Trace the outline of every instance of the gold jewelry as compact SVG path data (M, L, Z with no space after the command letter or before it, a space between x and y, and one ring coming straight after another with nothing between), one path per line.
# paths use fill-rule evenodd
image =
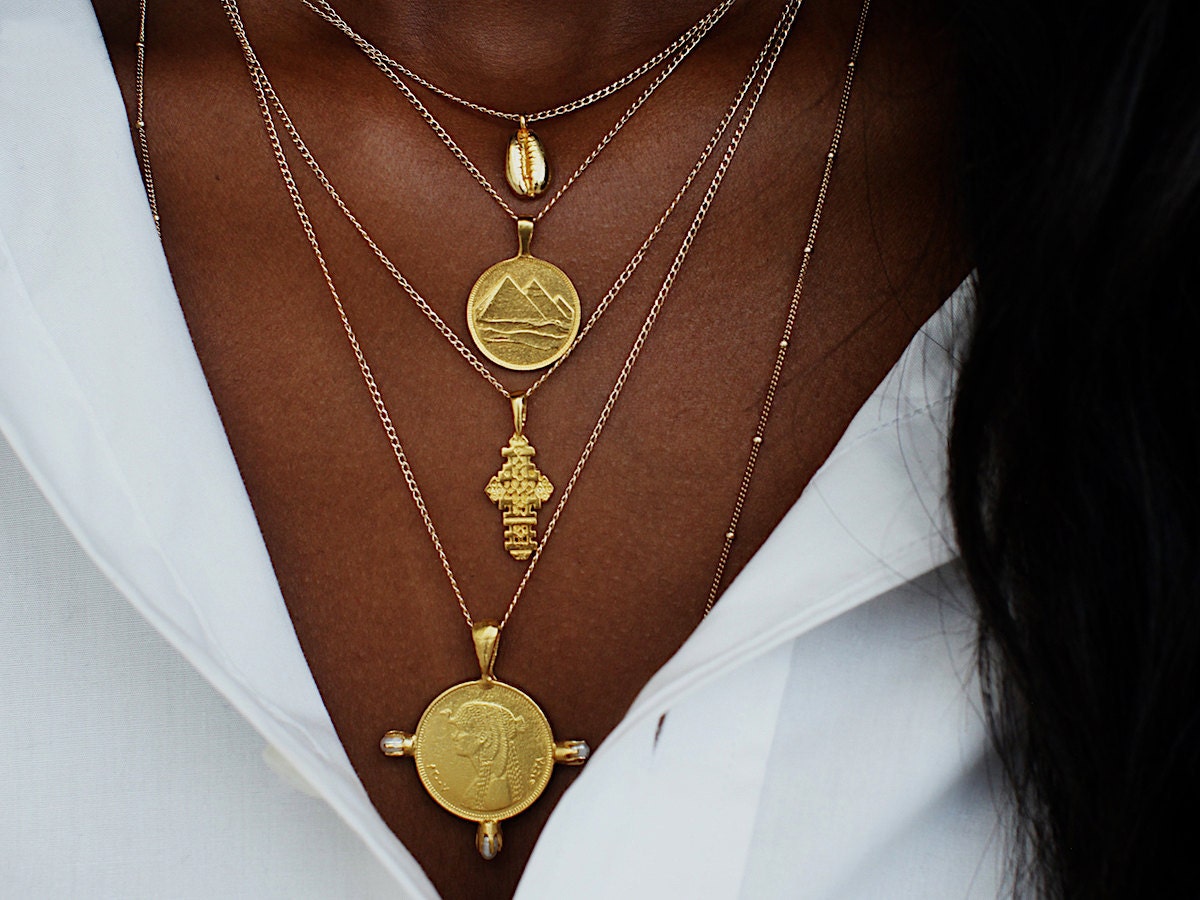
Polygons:
M583 741L554 742L544 714L528 695L495 679L493 671L500 636L519 601L641 351L740 144L787 37L801 0L789 0L761 75L655 299L540 541L536 545L502 620L498 622L475 622L463 597L388 410L336 288L289 165L272 114L269 84L248 40L234 0L222 1L240 42L259 101L260 112L284 182L317 261L395 457L474 640L481 678L445 690L428 706L413 734L389 730L381 740L381 750L388 756L414 756L421 781L436 802L455 815L477 823L476 845L483 858L493 858L502 846L501 821L526 809L545 788L552 763L581 764L590 750ZM512 404L518 433L523 425L523 399Z
M506 180L513 191L520 196L531 199L541 195L550 183L550 169L543 144L536 134L529 130L526 118L521 115L517 130L510 139L505 160L505 172Z
M610 84L581 97L558 106L527 114L504 112L465 99L439 87L393 59L365 39L347 23L327 0L301 0L309 9L346 35L382 68L390 70L393 76L403 76L442 97L487 116L517 123L519 128L509 141L506 159L506 179L516 195L528 198L539 196L549 184L550 170L541 141L528 129L528 125L547 120L590 106L633 83L673 55L677 54L646 96L682 61L721 19L735 0L724 0L668 46L643 64Z
M140 162L145 190L156 230L161 241L161 224L157 206L157 199L151 171L149 149L144 112L145 102L144 80L145 74L145 29L147 0L139 0L139 32L136 47L135 89L136 97L136 117L135 124Z
M505 549L517 560L528 559L536 545L536 511L552 496L553 488L548 478L539 471L531 461L536 452L523 433L526 414L524 394L512 398L514 433L507 447L500 451L506 461L499 472L491 478L485 489L488 499L498 506L503 515Z
M371 237L342 199L305 144L247 40L243 49L248 59L253 58L265 93L297 151L337 206L397 282L464 359L510 403L515 397L486 367L412 286ZM596 323L638 266L652 243L719 143L766 62L772 47L783 29L789 8L785 6L771 33L722 119L683 184L654 227L584 326L547 370L521 395L525 401L552 375ZM505 547L516 560L528 559L535 543L537 502L532 497L522 513L514 513L503 504L510 499L506 493L491 489L487 495L501 507L505 529ZM493 267L483 277L509 266L531 264L552 269L551 265L540 260L524 259L519 255ZM510 286L516 291L530 287L518 270ZM484 295L477 308L485 313L491 308L484 305L494 293ZM517 219L518 233L531 226L527 220ZM511 470L506 463L499 476L503 481ZM498 282L497 292L507 285L502 277ZM531 519L535 522L511 522L513 518ZM468 323L473 330L485 331L472 322ZM502 344L497 343L497 352L507 351ZM515 302L525 302L528 297L515 297Z
M513 613L555 525L649 333L756 108L801 0L788 0L789 18L707 191L562 496L501 621L473 622L418 488L397 433L335 287L288 164L271 115L266 88L251 64L251 72L268 136L299 219L312 248L388 439L467 623L471 628L481 678L445 690L424 712L414 735L391 730L381 738L381 750L388 756L414 756L420 778L435 801L459 817L478 822L476 844L483 858L493 858L501 847L500 822L528 807L546 786L552 763L579 764L587 760L588 746L582 741L553 742L545 716L528 695L495 679L493 672L500 634ZM846 118L857 59L869 9L869 0L863 0L844 80L838 110L798 274L739 489L704 612L705 617L716 600L740 515L747 497L795 323ZM141 2L137 130L144 139L142 63L144 47L145 0ZM152 210L156 210L147 150L141 157ZM235 0L223 0L236 31L240 25ZM514 402L514 417L519 420L523 410ZM465 772L459 759L467 759L471 769Z
M724 575L764 440L775 396L790 346L807 273L814 251L831 180L833 168L839 151L860 51L871 0L862 0L860 11L845 73L831 140L823 163L822 174L804 246L798 275L790 299L782 333L776 349L775 361L769 378L729 523L723 536L723 541L703 615L707 616L718 599Z
M528 233L518 233L522 254L495 264L477 279L468 300L469 329L478 349L496 364L516 370L538 369L551 364L564 355L574 335L570 325L580 317L580 307L576 290L565 273L528 253L533 231L530 226ZM305 0L307 6L347 35L397 87L432 130L486 192L521 229L521 217L510 206L398 74L392 60L350 28L325 0L317 0L319 7ZM546 204L528 220L533 225L542 219L664 81L726 12L734 0L726 0L690 32L683 46L626 111ZM526 119L518 117L519 127L510 144L506 160L506 173L527 172L532 180L549 176L542 145L526 126ZM544 298L535 287L532 296L517 296L534 286L521 284L517 275L534 264L554 269L554 280L563 289ZM502 289L507 296L499 299L515 318L489 321L483 319Z
M427 706L413 734L391 729L379 741L383 754L393 757L413 756L420 780L433 799L447 811L476 824L476 849L485 860L493 859L502 849L503 837L500 822L528 809L549 783L553 764L582 765L591 754L587 742L576 740L555 742L548 721L540 707L524 692L494 678L493 669L500 632L497 622L481 621L471 626L481 678L449 687Z
M467 307L468 328L477 348L488 358L507 369L528 370L543 368L562 357L578 333L581 316L580 302L573 284L559 268L530 254L534 223L532 219L520 218L518 222L518 254L489 267L477 280L469 295Z

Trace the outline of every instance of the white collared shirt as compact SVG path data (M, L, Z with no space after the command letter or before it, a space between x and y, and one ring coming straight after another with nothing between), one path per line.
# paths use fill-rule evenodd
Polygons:
M0 458L0 897L434 897L426 876L372 807L340 744L299 647L237 469L188 335L142 192L123 108L91 8L81 0L0 0ZM650 681L565 794L540 837L517 894L521 897L993 897L999 891L1003 845L972 665L970 604L954 563L943 499L952 327L968 298L961 289L925 327L859 413L803 495L686 643Z

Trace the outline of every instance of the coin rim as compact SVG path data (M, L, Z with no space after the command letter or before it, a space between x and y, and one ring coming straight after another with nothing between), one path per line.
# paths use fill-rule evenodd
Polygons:
M496 364L513 371L529 371L547 367L563 356L578 334L582 317L581 305L576 288L570 278L557 266L539 257L518 255L500 261L489 267L476 279L468 298L466 314L468 328L476 348L485 356ZM570 291L570 300L574 314L569 334L561 346L543 361L531 364L518 364L501 359L491 352L476 330L475 317L474 313L480 290L480 285L494 271L518 260L533 262L549 268L558 274L564 280Z
M419 777L429 795L443 808L461 818L474 822L495 821L510 818L522 812L538 799L548 785L554 764L554 738L548 719L537 703L528 694L509 684L496 680L477 679L472 681L463 682L446 689L433 700L422 714L414 734L414 759ZM422 751L424 729L427 719L448 696L464 688L484 686L488 689L505 689L515 693L529 702L540 718L546 740L546 750L549 762L540 779L541 784L522 801L495 812L481 813L458 806L440 795L425 774Z

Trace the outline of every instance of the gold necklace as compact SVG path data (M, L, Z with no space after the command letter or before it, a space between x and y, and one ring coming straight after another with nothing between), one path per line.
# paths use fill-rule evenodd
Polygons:
M504 461L498 474L485 486L486 495L501 511L504 547L515 560L528 560L536 544L537 512L553 493L553 484L531 461L536 452L523 432L529 399L553 374L596 323L637 268L649 248L721 140L762 69L775 42L781 34L790 9L785 5L767 40L700 157L646 239L591 316L560 357L521 394L510 392L486 367L406 279L353 214L311 153L262 67L247 37L242 50L259 73L263 89L281 124L299 153L319 182L385 268L460 355L513 406L515 428L507 446L500 451ZM531 261L520 254L508 262L519 269ZM521 237L528 240L524 221L518 221ZM516 283L509 277L507 285L501 280L497 292ZM502 279L508 277L501 272L492 276ZM244 25L238 39L245 35Z
M767 62L638 336L629 353L554 512L501 621L476 621L470 613L402 446L401 440L338 292L289 165L274 120L265 76L248 42L234 0L222 1L243 49L267 134L284 182L317 261L384 431L472 636L480 673L477 679L457 684L439 694L423 713L414 733L388 731L381 739L380 748L387 756L413 756L421 782L434 800L453 815L476 823L476 848L485 859L493 859L502 847L501 822L528 808L546 787L554 764L578 765L586 761L590 750L584 741L555 741L547 718L535 701L519 689L495 678L494 669L500 635L511 617L630 374L740 144L784 44L801 0L789 1L782 31L771 46ZM520 402L514 402L515 425L519 435L524 411Z
M494 858L503 844L499 822L527 808L545 788L553 763L576 765L585 762L590 751L583 741L554 741L545 715L525 693L496 679L493 673L500 634L513 613L554 526L653 324L751 117L784 43L781 39L771 55L764 77L752 96L673 263L550 522L501 621L475 623L464 600L406 458L396 430L336 290L284 154L261 82L252 75L267 133L297 214L318 262L368 390L402 472L472 634L481 677L445 690L424 712L413 734L389 730L380 741L381 750L387 756L413 756L423 785L438 804L460 817L477 823L476 845L484 859ZM869 9L869 0L863 0L841 91L839 105L800 264L730 521L725 533L704 614L708 614L716 600L755 469L795 325L807 273L812 258L849 105L856 65ZM140 0L141 26L139 32L137 77L138 117L136 122L150 206L158 223L157 203L152 188L144 120L144 47L146 0ZM802 0L789 0L789 25ZM469 772L461 771L462 758L474 763ZM225 0L227 13L234 0Z
M534 370L550 365L564 355L578 333L581 311L578 293L567 275L558 267L531 254L533 228L553 207L648 99L719 20L733 0L726 0L692 30L683 46L537 213L526 218L517 214L397 72L392 60L354 31L325 1L322 8L305 1L308 6L348 36L398 89L453 155L518 227L518 254L493 265L478 277L467 299L468 329L477 349L495 364L517 371ZM545 157L522 122L509 151L506 170L519 169L541 170Z
M376 63L442 97L484 115L517 124L517 130L510 138L505 156L506 181L516 195L527 198L538 197L548 187L551 173L543 143L527 126L591 106L635 82L669 58L675 55L653 87L657 86L695 47L722 18L735 0L723 0L663 50L630 72L607 85L574 100L535 112L522 114L502 111L466 99L436 85L392 58L365 39L344 20L328 0L301 0L307 7L347 36Z

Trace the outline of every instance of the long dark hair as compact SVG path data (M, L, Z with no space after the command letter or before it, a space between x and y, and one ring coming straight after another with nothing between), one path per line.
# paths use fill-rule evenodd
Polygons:
M1200 806L1200 272L1200 58L1189 3L1164 0L1118 4L984 1L960 6L966 202L978 278L978 309L961 378L951 441L951 494L959 542L981 610L980 662L988 715L1016 801L1015 891L1055 897L1172 896L1200 893L1193 886Z

